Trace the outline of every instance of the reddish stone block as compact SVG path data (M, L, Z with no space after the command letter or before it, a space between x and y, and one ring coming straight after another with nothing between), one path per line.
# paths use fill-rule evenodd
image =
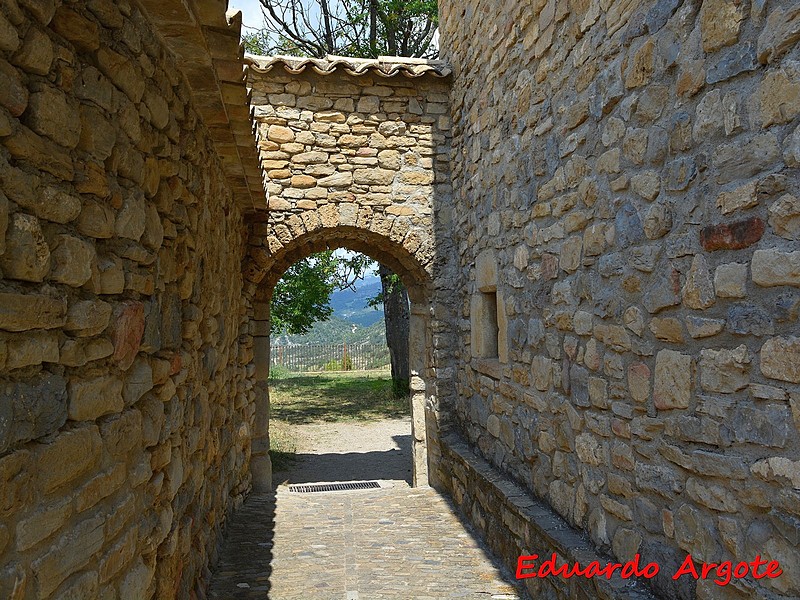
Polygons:
M703 247L706 251L727 250L736 250L746 248L753 245L759 241L765 232L765 222L756 216L748 219L728 224L720 224L707 227L701 231L700 240Z
M144 306L143 302L129 301L118 305L112 318L112 341L114 345L113 359L119 363L121 368L126 369L132 364L140 348L145 327L145 319Z

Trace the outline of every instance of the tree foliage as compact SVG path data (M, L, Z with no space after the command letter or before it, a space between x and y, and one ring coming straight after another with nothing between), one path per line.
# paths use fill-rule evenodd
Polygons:
M362 278L372 262L368 257L359 254L346 257L338 256L329 250L299 261L290 267L276 285L271 305L271 332L277 334L284 333L298 335L306 334L316 322L327 320L333 313L330 303L330 297L333 291L347 288L354 289L355 282Z
M322 58L329 54L363 58L376 58L382 55L433 58L439 56L435 40L438 24L437 0L261 0L265 22L263 28L245 35L245 45L249 52L261 54L281 54Z

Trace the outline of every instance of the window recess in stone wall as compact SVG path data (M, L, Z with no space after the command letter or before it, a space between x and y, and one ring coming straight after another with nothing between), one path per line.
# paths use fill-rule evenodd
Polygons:
M498 288L497 261L493 250L485 250L476 259L476 290L471 299L471 345L475 368L486 375L499 378L500 374L500 363L508 362L508 354L505 311L502 292Z

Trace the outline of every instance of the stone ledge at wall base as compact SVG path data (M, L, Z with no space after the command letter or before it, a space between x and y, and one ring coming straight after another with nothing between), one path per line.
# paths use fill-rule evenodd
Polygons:
M579 563L582 569L595 560L603 567L618 560L599 554L587 538L572 527L545 504L532 498L529 493L496 470L485 460L477 456L457 434L451 433L441 439L442 463L451 472L442 478L442 483L461 513L478 532L490 549L512 573L516 573L517 561L520 556L536 554L540 557L536 565L557 552L560 566L565 561L569 566ZM591 578L576 576L566 579L554 576L521 580L531 598L570 600L656 600L656 596L640 582L633 579L623 580L616 571L610 581L603 576Z

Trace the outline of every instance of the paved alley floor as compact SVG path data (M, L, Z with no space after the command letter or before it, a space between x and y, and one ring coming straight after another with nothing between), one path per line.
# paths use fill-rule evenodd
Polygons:
M398 485L390 488L346 492L294 493L282 485L276 494L251 496L229 525L221 558L212 580L209 599L288 599L333 600L489 598L502 599L517 598L514 590L454 514L447 500L432 489L415 489Z
M376 461L357 452L319 452L306 455L291 471L279 475L277 493L251 496L228 524L224 545L209 588L209 599L350 600L517 599L512 577L504 576L455 514L449 501L431 488L410 488L407 482L407 463L386 461L389 471L364 469ZM370 473L368 478L380 481L381 489L307 493L290 492L287 483L354 480L353 463ZM404 438L389 430L399 442L398 449L380 448L385 459L405 450ZM319 465L324 465L328 478L309 478L312 467L319 476Z

